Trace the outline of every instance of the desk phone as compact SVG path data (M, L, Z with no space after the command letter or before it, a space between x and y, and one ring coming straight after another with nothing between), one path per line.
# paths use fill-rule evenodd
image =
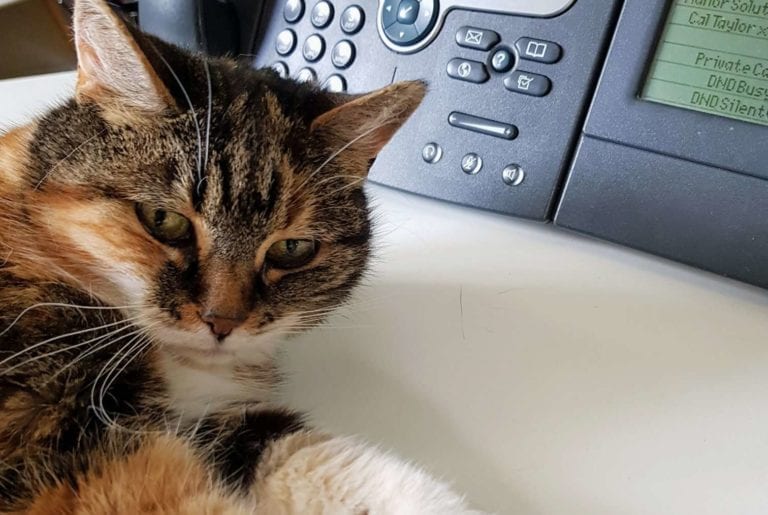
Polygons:
M237 55L253 64L334 91L361 93L404 79L425 79L431 91L420 108L373 163L370 180L417 194L555 225L664 256L763 287L768 287L768 0L265 0L136 0L139 24L146 30L186 46L214 53Z

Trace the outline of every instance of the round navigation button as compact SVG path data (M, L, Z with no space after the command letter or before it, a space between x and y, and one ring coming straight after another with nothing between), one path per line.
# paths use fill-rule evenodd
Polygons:
M438 162L442 157L443 151L440 145L434 142L430 142L423 147L422 152L422 157L424 161L430 164L434 164Z
M312 34L305 41L302 48L302 52L305 59L310 62L315 62L321 58L325 50L325 42L322 37L317 34Z
M418 17L419 9L419 2L416 0L401 0L397 10L397 22L408 25L410 25L414 23Z
M461 165L462 171L467 174L472 175L479 173L482 168L483 164L482 158L478 155L474 153L468 153L462 158Z
M279 33L276 39L275 46L276 51L279 55L284 56L288 55L294 50L296 43L296 36L294 32L289 29L285 29Z
M525 177L525 173L521 166L517 164L510 164L503 169L502 174L502 179L504 183L510 186L516 186L520 185L523 181Z
M329 2L322 0L315 4L311 12L310 17L312 25L318 28L324 28L331 22L333 15L333 7Z
M436 0L421 0L419 4L419 13L418 17L415 21L415 26L420 34L426 34L431 30L438 17L438 12L436 4Z
M382 6L381 15L381 23L382 27L386 29L393 24L397 22L397 17L399 2L399 0L385 0Z
M407 25L396 22L385 29L385 33L389 40L398 45L406 46L419 40L421 36L413 25Z
M384 0L381 5L379 22L385 38L385 43L391 48L397 50L397 47L406 47L417 43L425 39L433 28L438 16L436 0Z
M296 74L296 79L300 82L314 82L318 79L314 70L310 68L303 68Z
M340 26L343 32L347 34L353 34L359 31L363 26L365 17L364 12L360 6L353 5L346 8L343 12L340 19Z
M296 22L302 17L304 10L304 0L287 0L284 6L283 13L284 18L287 22L292 23Z
M332 48L331 59L332 63L338 68L346 68L351 65L355 57L355 47L349 40L341 40Z

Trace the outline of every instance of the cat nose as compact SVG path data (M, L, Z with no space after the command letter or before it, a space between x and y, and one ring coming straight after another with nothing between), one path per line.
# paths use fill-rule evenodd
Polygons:
M233 330L241 325L245 321L246 317L240 314L236 314L225 316L211 310L205 310L200 316L201 320L207 324L214 335L220 342L229 335Z

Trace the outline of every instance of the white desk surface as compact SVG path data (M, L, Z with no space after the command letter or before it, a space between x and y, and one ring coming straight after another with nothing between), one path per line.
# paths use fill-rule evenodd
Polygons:
M636 515L765 515L768 511L768 296L766 292L666 261L543 226L429 200L372 185L378 218L377 259L357 301L326 327L286 344L282 361L288 378L280 396L292 406L309 412L315 424L334 431L359 434L416 461L453 482L480 508L508 514ZM72 87L72 74L0 82L0 124L30 113Z

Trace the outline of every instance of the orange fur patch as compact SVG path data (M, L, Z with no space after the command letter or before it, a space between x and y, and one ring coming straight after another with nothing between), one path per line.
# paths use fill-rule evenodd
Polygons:
M22 184L25 174L25 169L28 158L28 149L34 135L36 124L28 124L28 125L14 129L0 137L0 196L5 196L12 192L17 191Z
M168 437L157 437L148 442L133 454L127 457L107 460L95 466L93 472L79 478L76 490L60 485L44 492L25 514L29 515L61 515L146 514L169 515L215 514L228 515L252 513L241 499L217 486L203 462L181 440Z

